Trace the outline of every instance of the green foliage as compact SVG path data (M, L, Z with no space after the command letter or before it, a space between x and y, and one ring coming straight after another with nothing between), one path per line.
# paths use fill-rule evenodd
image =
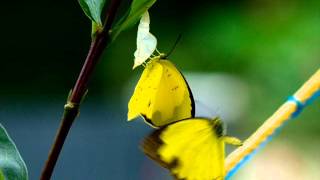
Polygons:
M26 180L28 179L28 175L26 166L19 153L15 145L11 139L2 125L0 125L0 180L6 179L9 180Z
M155 2L157 0L133 0L128 11L125 14L116 24L116 25L112 30L111 38L113 42L119 34L124 30L130 27L139 21L143 13L149 9ZM99 29L102 29L103 25L101 20L101 16L103 8L106 2L106 0L79 0L79 3L84 12L89 18L92 22L92 32L93 36Z
M84 12L95 25L95 26L99 26L102 27L101 15L103 7L104 7L106 0L79 0L80 5Z
M123 31L127 29L137 23L140 19L144 12L145 12L157 1L155 0L133 0L129 9L126 14L122 17L113 29L111 36L113 42L119 34Z

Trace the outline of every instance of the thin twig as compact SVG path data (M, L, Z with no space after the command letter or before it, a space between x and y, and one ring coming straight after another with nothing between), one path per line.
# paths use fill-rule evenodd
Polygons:
M96 37L92 41L87 57L80 73L70 96L67 101L67 103L64 108L64 113L62 118L61 123L56 136L47 160L43 169L40 179L43 180L50 180L56 163L66 138L71 127L73 123L79 112L80 105L81 101L87 90L87 86L90 78L97 64L104 49L108 46L110 42L110 38L109 33L117 11L120 4L121 0L112 0L108 9L106 17L107 19L104 27L101 32L97 32Z

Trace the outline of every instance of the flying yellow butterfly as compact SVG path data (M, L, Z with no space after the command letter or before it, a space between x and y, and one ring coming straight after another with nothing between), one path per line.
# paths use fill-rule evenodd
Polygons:
M183 119L194 117L195 110L193 97L189 87L183 76L172 63L164 58L164 55L160 55L153 58L147 63L138 83L130 100L128 106L128 119L129 121L139 116L144 117L145 121L155 127L159 127Z
M222 122L218 119L193 118L189 119L178 121L160 128L156 130L144 140L142 147L146 155L147 155L164 167L170 170L175 179L182 180L224 180L224 157L225 159L224 149L225 143L236 145L241 145L241 141L233 137L225 136L223 131Z

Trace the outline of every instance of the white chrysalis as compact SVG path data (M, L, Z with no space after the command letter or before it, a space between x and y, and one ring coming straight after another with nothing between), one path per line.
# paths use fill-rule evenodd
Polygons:
M156 49L157 41L156 37L149 32L150 28L149 26L150 24L150 19L148 11L146 11L141 18L138 28L137 37L137 42L136 40L137 46L137 48L134 54L135 59L134 60L134 64L133 69L142 64L150 57L155 50Z

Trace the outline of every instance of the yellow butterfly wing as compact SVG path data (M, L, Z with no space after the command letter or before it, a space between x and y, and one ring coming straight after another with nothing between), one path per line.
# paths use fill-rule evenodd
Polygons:
M143 149L146 154L166 168L168 168L176 179L195 180L222 180L224 177L224 144L222 132L222 126L220 120L216 119L213 120L197 118L190 119L179 121L163 127L157 130L144 140Z
M145 119L148 122L153 126L160 127L178 120L194 117L195 110L193 97L189 87L183 76L170 61L157 58L153 58L147 65L137 85L133 95L129 102L128 120L131 120L141 114Z
M128 104L128 119L129 121L141 115L146 115L144 116L150 117L152 114L151 107L151 103L155 101L154 100L157 94L158 88L159 85L162 77L163 72L163 68L160 63L156 63L156 60L151 60L147 65L144 70L136 86L133 94Z

